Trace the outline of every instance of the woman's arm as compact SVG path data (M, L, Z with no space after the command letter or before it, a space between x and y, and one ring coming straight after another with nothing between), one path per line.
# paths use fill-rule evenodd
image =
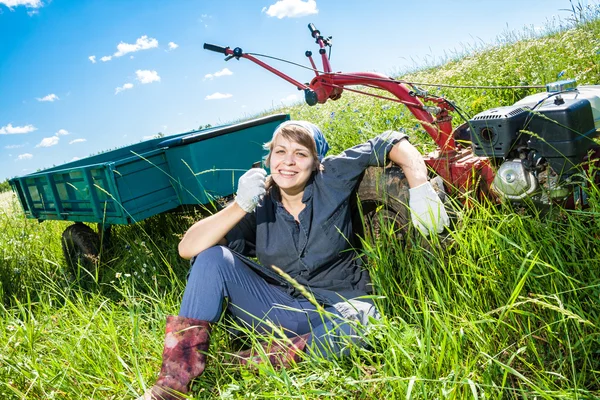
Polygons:
M204 250L217 244L226 244L225 235L238 223L242 220L246 213L235 201L229 206L215 214L199 221L190 227L179 244L178 249L180 256L185 259L189 259L197 255Z
M410 188L414 188L428 182L428 177L427 168L420 152L407 140L401 140L392 147L389 153L388 158L393 162L401 167L407 179Z
M419 231L426 236L433 232L442 233L445 227L449 225L449 219L444 206L439 197L432 187L428 180L427 167L419 151L407 140L401 140L391 148L388 158L401 167L407 179L409 186L409 207L412 221Z
M265 169L253 168L241 176L238 183L238 191L234 202L226 208L211 216L203 219L195 223L185 234L178 247L179 254L182 258L189 259L197 255L208 248L218 244L226 244L225 235L233 229L248 213L252 213L260 200L265 195L265 179L267 174Z

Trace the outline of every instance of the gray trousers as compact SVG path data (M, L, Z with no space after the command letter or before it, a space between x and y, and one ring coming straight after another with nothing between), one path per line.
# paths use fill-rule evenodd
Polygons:
M316 311L316 307L307 300L293 297L280 287L269 284L248 265L245 259L223 246L214 246L200 253L195 259L188 277L179 315L185 317L217 322L221 317L226 299L226 309L241 323L249 327L258 333L272 333L272 325L282 328L288 337L312 332L307 347L325 356L347 354L347 343L360 341L353 324L343 318L341 313L334 307L326 307L327 317Z

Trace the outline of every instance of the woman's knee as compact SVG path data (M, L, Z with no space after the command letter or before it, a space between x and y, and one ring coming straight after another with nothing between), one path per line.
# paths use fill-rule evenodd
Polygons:
M200 272L203 274L212 275L218 275L218 272L226 268L230 268L234 263L234 257L230 249L224 246L217 245L209 248L203 251L191 260L192 267L191 265L190 275Z

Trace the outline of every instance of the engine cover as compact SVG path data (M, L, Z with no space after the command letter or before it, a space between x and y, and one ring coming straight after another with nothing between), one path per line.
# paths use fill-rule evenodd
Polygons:
M492 189L500 196L512 200L519 200L529 196L537 190L538 186L538 182L536 178L530 171L526 170L520 159L508 160L503 163L498 170L491 185Z
M474 153L479 156L484 156L496 158L502 158L507 157L509 152L513 147L518 136L518 132L522 127L529 113L529 107L515 106L495 108L481 112L470 120L471 141Z
M545 159L559 176L567 176L576 172L576 168L582 161L587 152L597 145L594 140L597 134L590 102L586 99L571 99L554 96L534 110L529 123L523 128L534 133L527 142L527 146Z

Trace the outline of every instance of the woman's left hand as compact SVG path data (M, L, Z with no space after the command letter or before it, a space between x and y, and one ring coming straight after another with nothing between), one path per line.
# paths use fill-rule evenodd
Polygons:
M416 187L409 189L409 205L412 221L415 226L423 235L428 236L431 231L439 233L443 232L444 228L449 225L449 218L443 204L438 195L434 190L430 183L426 182Z

